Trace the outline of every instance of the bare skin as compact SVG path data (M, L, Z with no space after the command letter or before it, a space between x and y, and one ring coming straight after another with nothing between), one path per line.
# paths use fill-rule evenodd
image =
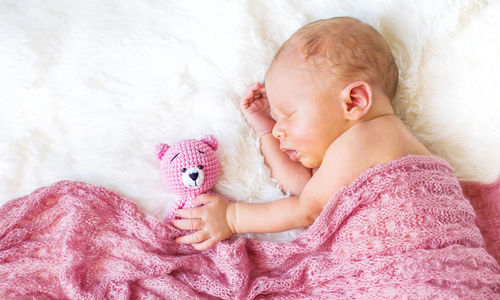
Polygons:
M172 221L177 228L198 231L177 239L177 243L192 244L197 250L204 250L237 233L277 232L310 226L321 212L326 203L340 188L349 184L364 171L372 167L410 154L431 155L429 151L415 138L395 114L388 97L378 88L360 80L346 81L339 80L328 86L328 93L324 93L325 83L310 66L293 59L275 65L268 71L265 87L257 83L250 87L242 99L240 107L248 122L261 138L261 149L272 174L284 189L292 193L290 197L266 203L231 203L218 194L204 194L197 197L194 202L205 206L195 208L178 210L177 215L185 219ZM312 175L311 168L316 170Z
M279 183L281 188L284 192L294 196L298 196L312 175L311 169L305 167L298 162L292 161L286 153L281 150L279 140L272 135L272 131L276 123L272 118L270 114L270 109L265 88L261 83L256 83L248 87L240 101L240 108L246 119L255 132L260 137L261 150L264 156L266 164L270 167L272 177L276 179Z

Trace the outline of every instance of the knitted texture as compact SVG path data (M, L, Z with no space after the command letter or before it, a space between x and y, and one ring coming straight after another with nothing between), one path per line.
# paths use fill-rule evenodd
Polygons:
M211 135L206 135L200 140L184 140L173 145L161 144L157 145L155 149L157 158L160 162L160 172L162 181L169 190L179 195L178 199L166 217L164 222L168 222L173 218L176 210L182 208L191 208L195 206L190 202L195 197L210 190L215 184L219 175L220 167L219 161L215 153L218 147L217 139Z
M500 264L500 176L495 183L487 184L469 181L461 183L464 193L470 201L477 214L477 218L476 221L486 241L486 249L496 258L498 263Z
M0 299L16 298L59 299L255 299L348 299L353 298L396 299L500 299L500 268L497 262L485 249L484 239L475 224L475 214L447 163L439 158L420 156L408 156L367 170L351 183L334 194L314 223L293 241L279 244L243 238L221 241L213 248L198 252L190 245L178 245L172 240L185 233L140 212L133 203L104 188L83 183L64 181L37 190L31 194L8 202L0 210Z

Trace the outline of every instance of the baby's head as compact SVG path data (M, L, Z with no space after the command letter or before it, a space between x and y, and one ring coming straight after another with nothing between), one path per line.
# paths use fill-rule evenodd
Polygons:
M266 75L265 82L266 91L271 108L271 115L277 121L272 134L280 140L282 149L286 151L292 159L300 161L304 166L311 168L319 166L327 149L334 140L356 123L389 113L393 113L391 101L395 93L398 79L398 70L393 56L387 43L381 35L369 25L351 17L340 17L316 21L301 28L284 43L276 54Z

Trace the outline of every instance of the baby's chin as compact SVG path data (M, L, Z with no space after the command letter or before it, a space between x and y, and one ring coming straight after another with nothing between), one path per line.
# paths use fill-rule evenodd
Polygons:
M304 155L299 158L299 161L304 167L312 169L315 168L319 167L321 164L321 160L315 159L309 156Z

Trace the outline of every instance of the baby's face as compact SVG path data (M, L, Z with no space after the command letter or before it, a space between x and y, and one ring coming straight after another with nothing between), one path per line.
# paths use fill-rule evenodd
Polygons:
M317 69L304 63L285 59L274 64L267 74L265 82L266 91L271 109L271 115L276 122L273 131L273 136L280 140L281 150L287 153L292 160L299 161L308 168L314 168L320 166L326 151L332 142L347 129L347 125L342 116L342 107L340 99L341 84L335 85L328 88L329 93L325 93L325 81Z

